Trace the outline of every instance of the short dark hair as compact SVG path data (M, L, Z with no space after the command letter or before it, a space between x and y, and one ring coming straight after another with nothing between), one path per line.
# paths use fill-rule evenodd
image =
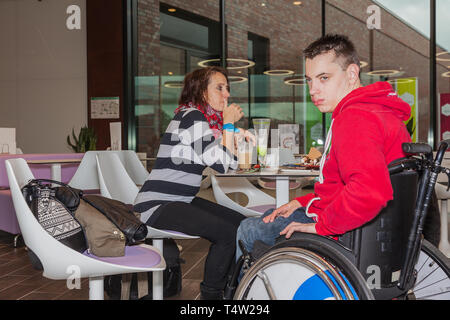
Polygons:
M347 36L343 35L335 34L327 34L310 44L303 52L305 57L309 59L312 59L321 54L326 53L333 50L335 54L336 58L342 57L343 65L341 62L340 65L345 71L350 64L356 64L359 68L360 64L360 61L356 51L353 43L349 40Z
M184 79L182 92L179 99L179 105L186 105L191 102L196 105L202 106L203 107L207 105L207 101L205 100L204 93L206 92L210 79L214 74L218 72L224 75L229 85L228 74L226 69L216 66L212 66L195 70L187 74Z

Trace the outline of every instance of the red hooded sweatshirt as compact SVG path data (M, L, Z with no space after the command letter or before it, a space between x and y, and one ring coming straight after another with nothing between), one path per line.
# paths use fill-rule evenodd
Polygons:
M338 104L332 115L332 125L328 134L331 138L331 146L328 153L324 153L325 161L322 172L323 182L316 182L313 193L296 198L302 206L307 207L307 214L314 217L316 221L316 232L321 235L339 235L361 226L375 217L393 196L393 192L388 171L388 164L394 160L405 156L401 148L402 143L411 141L410 136L403 122L409 119L411 110L410 106L398 97L388 82L378 82L373 84L353 90Z

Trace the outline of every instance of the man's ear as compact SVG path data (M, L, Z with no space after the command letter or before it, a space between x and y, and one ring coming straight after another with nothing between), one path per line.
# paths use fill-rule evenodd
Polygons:
M347 68L347 72L346 70L349 79L352 84L354 84L359 80L359 76L360 68L358 65L354 64L350 64Z

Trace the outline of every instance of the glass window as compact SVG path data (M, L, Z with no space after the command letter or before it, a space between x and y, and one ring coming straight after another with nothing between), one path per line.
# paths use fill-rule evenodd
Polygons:
M322 17L322 1L251 1L225 0L226 41L227 65L230 77L231 96L229 101L240 104L246 116L238 125L247 128L252 128L252 118L263 117L271 118L271 128L276 129L281 124L299 124L299 133L297 138L299 154L307 152L311 146L322 146L324 136L323 123L327 129L332 115L323 116L311 101L308 88L304 80L304 61L302 50L313 41L321 36L323 26L326 33L345 33L355 44L361 60L361 79L364 86L379 81L388 81L402 98L412 106L412 117L406 123L414 141L428 142L430 127L430 18L430 5L428 1L416 0L341 1L335 0L325 0L325 21ZM173 115L181 90L182 81L186 73L207 65L220 65L221 43L220 0L203 1L195 0L182 2L173 0L156 1L137 0L137 73L135 77L135 103L134 107L137 151L146 152L149 157L155 156L159 147L159 139ZM435 2L437 7L437 77L436 84L438 104L446 100L450 91L450 45L447 34L450 8L449 0L440 0ZM437 130L441 130L440 108L437 108ZM450 138L450 124L447 132Z
M429 3L425 1L402 1L382 0L371 3L363 3L328 1L326 13L326 32L337 32L345 34L354 42L362 63L361 68L361 76L362 84L366 85L379 81L386 81L390 82L397 94L412 107L412 113L411 118L405 122L413 140L414 141L428 142L429 118L429 90L429 38L424 33L424 26L429 26L429 23L422 24L424 18L420 18L415 14L420 13L420 17L429 17Z
M271 129L277 129L280 124L299 124L299 133L296 137L298 148L293 150L297 153L306 153L313 144L317 144L322 137L322 118L320 113L308 97L308 91L304 81L304 67L302 55L302 50L311 42L321 36L321 1L305 1L301 2L287 1L250 1L226 0L227 50L228 59L250 60L254 65L244 68L229 70L231 75L243 81L236 81L231 87L231 96L244 108L246 117L249 121L241 124L247 128L252 128L252 118L267 117L271 119ZM241 61L241 65L247 64Z
M137 152L146 152L148 157L156 156L159 146L160 139L171 119L177 106L185 74L201 67L199 63L204 60L219 58L220 44L220 25L218 21L218 5L210 1L202 5L202 9L196 9L200 1L184 3L182 8L165 3L159 3L159 10L155 10L155 5L143 0L138 0L137 19L137 39L138 73L135 77L135 104L134 109L136 120L136 140Z
M450 20L450 0L437 0L436 4L436 69L437 106L438 116L437 115L438 124L437 129L439 133L439 140L450 139L450 38L448 34L449 29L448 24Z

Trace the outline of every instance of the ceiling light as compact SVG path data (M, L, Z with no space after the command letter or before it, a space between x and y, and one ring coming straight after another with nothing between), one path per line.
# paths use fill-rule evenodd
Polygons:
M261 6L265 7L267 5L265 3L261 3Z
M360 63L360 68L364 68L364 67L368 66L368 62L364 61L361 60Z
M239 83L246 82L248 79L246 77L236 76L228 76L228 79L230 83Z
M283 69L280 69L276 70L269 70L262 72L267 75L278 76L283 76L287 75L294 74L294 71L290 70Z
M167 81L164 83L164 87L169 88L182 88L183 86L183 81Z
M289 77L284 79L284 83L287 85L297 86L306 85L306 78L303 76L298 76L296 77Z
M445 54L449 54L450 52L446 51L444 52L443 52L436 54L436 58L437 56L436 60L441 61L450 61L450 59L438 58L440 56Z
M302 4L302 2L300 1L294 1L293 4L294 5L298 6Z
M450 78L450 71L444 73L443 72L442 77Z
M387 80L388 83L397 84L403 84L410 83L414 82L414 79L390 79L392 80Z
M169 7L168 12L176 12L176 9L174 8L170 8Z
M232 62L238 62L245 63L244 65L240 66L230 67L228 67L226 68L231 70L234 69L243 69L253 67L255 64L255 62L248 60L244 59L228 58L225 60ZM198 65L202 67L207 67L209 62L217 62L221 60L218 57L217 59L213 59L205 60L198 62Z
M400 72L401 71L392 69L390 70L374 70L366 73L369 75L372 76L391 76L400 73Z

